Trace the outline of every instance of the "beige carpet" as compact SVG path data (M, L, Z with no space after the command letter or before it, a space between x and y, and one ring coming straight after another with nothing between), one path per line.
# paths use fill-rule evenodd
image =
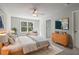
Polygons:
M64 50L54 45L52 45L47 49L42 49L38 51L27 54L29 55L55 55L63 51Z

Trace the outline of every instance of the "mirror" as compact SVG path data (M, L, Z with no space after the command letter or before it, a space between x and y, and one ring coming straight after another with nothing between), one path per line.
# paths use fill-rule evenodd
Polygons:
M67 16L66 18L62 18L62 29L65 30L69 30L69 18Z

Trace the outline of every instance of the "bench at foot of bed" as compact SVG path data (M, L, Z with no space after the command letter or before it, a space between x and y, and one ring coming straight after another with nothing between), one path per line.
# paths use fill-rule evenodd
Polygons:
M1 55L9 55L9 50L5 49L7 50L1 50Z
M1 55L22 55L23 54L22 49L18 49L14 50L11 51L6 49L2 49L1 51Z
M1 50L1 55L24 55L28 54L29 53L24 54L23 54L23 50L20 48L14 50L2 49ZM39 48L36 50L29 52L30 53L36 51L41 50L39 49L46 48L46 49L50 46L48 44L46 45L44 45Z

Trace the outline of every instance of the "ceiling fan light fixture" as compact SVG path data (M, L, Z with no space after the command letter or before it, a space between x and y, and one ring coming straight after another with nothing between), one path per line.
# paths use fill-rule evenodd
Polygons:
M34 13L37 13L37 10L35 10Z
M32 14L35 18L37 15L37 9L35 7Z
M35 17L38 15L35 13L31 14Z

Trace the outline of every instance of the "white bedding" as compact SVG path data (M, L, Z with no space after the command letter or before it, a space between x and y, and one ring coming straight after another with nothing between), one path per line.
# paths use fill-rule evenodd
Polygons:
M36 44L38 48L43 46L49 44L49 40L44 38L45 37L39 36L30 36L31 39L36 41Z
M16 42L19 42L23 49L24 54L25 54L32 51L37 49L36 42L32 40L30 40L32 39L26 36L21 36L16 39L20 40Z
M38 49L37 44L40 43L39 46L39 47L44 45L45 44L49 44L46 42L48 41L43 38L44 37L36 36L31 36L32 38L28 37L29 36L21 36L16 38L16 42L12 45L11 45L1 48L4 49L14 50L18 48L22 48L23 50L24 55L25 54ZM33 37L36 41L33 40L33 39L32 39Z

